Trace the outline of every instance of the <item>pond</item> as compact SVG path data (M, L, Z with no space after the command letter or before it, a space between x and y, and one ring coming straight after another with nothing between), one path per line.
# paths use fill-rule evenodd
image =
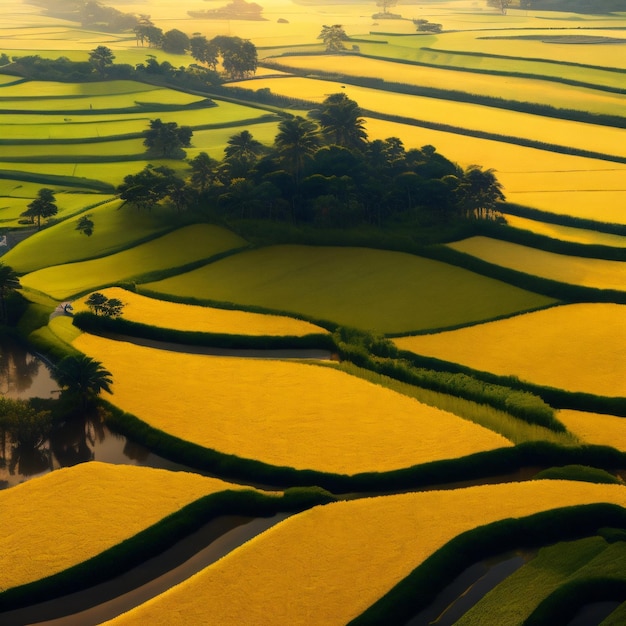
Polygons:
M61 467L71 466L85 461L96 460L110 463L138 465L171 469L185 469L180 466L150 452L147 448L111 431L97 416L83 419L74 419L58 426L50 437L40 447L24 451L13 446L9 438L3 438L0 432L0 489L6 488ZM53 398L59 394L59 388L46 364L16 341L6 337L0 337L0 394L12 399Z

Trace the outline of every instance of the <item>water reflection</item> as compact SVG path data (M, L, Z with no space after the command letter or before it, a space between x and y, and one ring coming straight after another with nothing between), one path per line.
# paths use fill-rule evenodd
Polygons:
M55 424L50 436L38 445L23 446L12 440L10 434L0 426L0 489L7 488L56 469L94 460L112 463L138 465L172 469L184 469L180 466L153 454L145 447L109 430L105 424L103 410L93 412ZM47 365L14 340L0 337L0 394L12 399L53 398L58 394L58 386L52 377Z

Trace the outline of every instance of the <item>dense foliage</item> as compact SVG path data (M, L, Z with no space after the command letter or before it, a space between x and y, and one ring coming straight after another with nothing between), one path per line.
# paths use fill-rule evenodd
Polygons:
M124 200L139 208L149 208L166 197L179 210L186 208L210 212L224 219L268 219L343 228L366 223L380 228L392 222L423 225L447 223L458 220L499 220L498 207L504 196L494 172L472 164L465 170L439 154L432 145L407 151L398 137L369 141L358 104L340 92L329 96L308 118L289 116L280 123L273 147L265 147L246 130L230 138L221 163L203 152L189 162L192 173L184 183L170 170L149 166L137 174L128 176L118 190Z

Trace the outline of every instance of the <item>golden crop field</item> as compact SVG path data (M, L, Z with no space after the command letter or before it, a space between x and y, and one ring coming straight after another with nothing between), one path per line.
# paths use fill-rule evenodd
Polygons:
M542 142L582 149L619 156L626 156L626 130L546 117L480 105L396 93L346 84L341 91L354 100L365 110L387 113L391 111L419 120L427 120L432 123L449 124L483 132L529 139L541 138ZM322 102L328 94L338 90L334 84L327 81L308 78L292 77L288 78L261 78L251 83L229 83L233 86L252 86L256 89L270 88L273 93L318 102Z
M187 331L264 336L303 336L308 334L329 332L323 328L301 320L284 316L259 314L241 311L174 303L147 297L116 287L100 290L107 298L118 298L124 303L123 316L127 320L159 327ZM75 312L88 310L84 303L86 297L74 304Z
M239 624L266 624L269 616L272 624L341 626L357 617L433 553L462 532L506 518L525 516L555 508L594 503L611 503L626 507L626 486L544 480L473 487L462 489L405 494L345 501L317 507L291 517L259 535L191 578L154 599L106 623L110 626L174 626L192 623Z
M397 338L393 341L401 349L462 364L478 370L492 372L502 376L513 375L530 382L576 392L584 392L607 396L626 397L626 305L584 303L560 306L489 323L437 334Z
M562 409L558 412L557 417L565 426L572 433L582 441L588 444L610 446L626 452L626 418L609 415Z
M537 234L555 239L588 245L599 245L620 248L626 248L626 237L592 230L563 226L507 214L506 219L507 223L512 227L533 232Z
M0 492L0 549L4 564L0 571L0 589L4 590L49 576L84 561L133 536L190 503L206 495L229 489L243 489L241 485L235 485L216 479L185 472L173 472L151 468L100 463L93 461L57 471Z
M198 224L184 227L124 251L97 259L43 268L26 275L20 281L24 287L38 291L60 300L81 294L99 287L130 279L144 273L167 269L208 258L216 254L245 245L245 241L230 231L217 226L206 224Z
M343 63L341 57L331 55L309 56L299 56L293 55L276 58L268 57L267 61L275 61L289 68L310 70L313 75L315 71L332 72L340 72L348 76L382 78L386 81L418 86L452 90L512 100L545 104L559 108L574 109L604 114L622 115L625 101L625 96L531 78L508 77L504 80L495 80L492 75L459 70L412 65L394 62L393 59L385 60L356 56L350 57L349 63ZM412 113L417 117L422 116L421 109L415 109ZM456 123L453 117L449 123Z
M365 117L370 140L400 137L407 149L427 145L434 145L441 154L465 167L477 163L487 168L495 168L497 178L503 185L507 201L559 214L626 225L626 215L622 208L626 203L626 188L624 184L626 166L588 158L562 154L495 141L428 129Z
M446 412L421 404L415 400L334 369L296 362L197 355L163 351L110 340L84 333L73 342L75 348L102 362L114 375L112 403L159 430L217 451L274 465L329 472L353 474L366 471L385 471L512 445L501 436Z
M476 257L490 263L525 273L560 282L601 289L626 290L626 262L570 256L549 252L522 245L481 236L478 236L449 244L450 248Z

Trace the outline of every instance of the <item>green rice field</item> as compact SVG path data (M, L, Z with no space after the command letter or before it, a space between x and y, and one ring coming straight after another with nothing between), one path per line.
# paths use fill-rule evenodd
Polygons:
M179 276L141 285L142 290L169 296L231 302L241 305L265 307L384 333L398 333L470 323L548 305L552 300L446 264L402 253L355 248L288 246L275 246L241 253Z
M222 228L216 226L200 224L186 227L118 253L93 260L47 267L25 275L21 280L22 286L48 295L55 299L62 300L105 286L132 279L143 274L166 270L202 260L225 251L245 245L245 241Z

